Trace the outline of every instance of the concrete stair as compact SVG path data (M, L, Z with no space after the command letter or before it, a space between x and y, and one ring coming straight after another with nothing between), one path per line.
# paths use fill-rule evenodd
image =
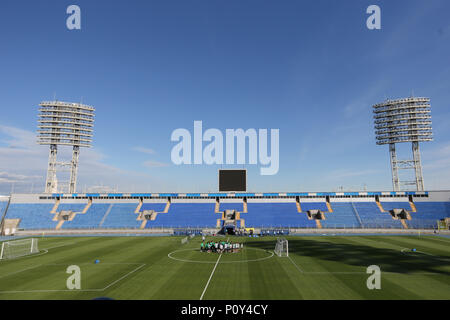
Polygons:
M376 199L376 203L381 213L382 212L386 212L382 206L378 198Z
M299 201L296 201L297 212L300 213L302 213L302 210L301 205Z
M141 198L134 212L134 213L138 214L136 213L139 213L141 208L143 204L143 199Z
M60 199L57 199L51 211L49 212L52 214L58 213L57 212L57 210L60 203Z
M215 208L214 214L215 213L220 213L220 203L219 199L216 199Z
M402 223L404 229L408 229L408 226L405 220L406 219L401 219L401 223Z
M92 198L90 198L84 209L83 209L81 213L84 214L86 213L91 206L92 204Z
M170 208L171 203L170 199L169 199L166 204L164 211L161 213L168 213L168 212Z
M332 213L333 211L333 209L332 209L330 201L326 201L326 205L328 210L328 213Z
M244 198L243 201L243 213L247 213L248 211L247 202L247 198Z

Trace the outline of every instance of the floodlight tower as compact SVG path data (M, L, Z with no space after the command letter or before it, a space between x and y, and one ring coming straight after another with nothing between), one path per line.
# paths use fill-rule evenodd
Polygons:
M62 168L69 168L70 174L67 191L69 193L74 193L76 189L78 162L80 147L90 147L92 142L95 109L91 106L75 103L56 101L44 101L39 104L38 125L38 144L50 146L48 166L45 189L45 193L52 193L62 191L62 187L58 188L57 173ZM58 146L72 146L72 160L69 162L57 162L57 156Z
M394 191L400 191L402 186L415 185L417 191L424 191L424 185L419 147L419 142L433 141L432 128L430 99L422 97L412 97L403 99L389 100L373 106L374 119L376 139L378 145L382 145L389 144L390 157L392 173L392 181ZM395 143L412 142L412 146L413 160L397 160ZM415 181L400 181L398 171L400 169L414 169L415 173Z

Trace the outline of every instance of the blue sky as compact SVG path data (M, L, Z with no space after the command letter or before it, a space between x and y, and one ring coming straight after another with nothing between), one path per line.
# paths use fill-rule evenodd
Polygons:
M175 143L170 141L171 132L179 127L193 131L193 120L202 120L204 129L275 128L280 130L280 168L277 175L261 177L258 166L247 165L249 191L332 191L342 187L346 190L391 190L388 147L375 145L371 106L388 98L422 96L431 97L435 142L421 144L425 186L430 190L450 188L450 101L450 3L446 0L414 1L382 1L370 0L236 1L199 0L189 1L93 1L71 0L19 1L2 0L0 4L0 90L1 94L0 141L0 193L43 191L48 148L35 145L36 116L39 102L44 100L81 101L96 108L96 124L93 148L80 153L79 192L101 185L122 191L216 191L218 166L173 165L169 156ZM373 3L381 7L381 30L368 30L366 8ZM81 30L68 30L66 8L74 3L81 8ZM399 146L399 158L410 157L410 145Z

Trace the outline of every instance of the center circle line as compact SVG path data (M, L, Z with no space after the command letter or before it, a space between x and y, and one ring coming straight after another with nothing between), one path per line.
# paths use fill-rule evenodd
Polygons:
M169 258L177 261L195 263L199 263L214 264L217 262L215 261L208 261L190 260L177 258L172 255L176 253L184 251L197 251L197 249L182 249L180 250L176 250L169 253L168 256ZM219 264L234 263L239 263L254 262L263 261L271 258L275 255L274 254L273 252L270 252L271 254L272 255L256 259L239 260L225 261L220 261ZM255 250L267 252L267 250L256 248L245 248L245 250Z

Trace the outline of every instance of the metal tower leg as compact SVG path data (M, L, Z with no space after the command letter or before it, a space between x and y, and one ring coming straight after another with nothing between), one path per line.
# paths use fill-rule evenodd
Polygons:
M70 193L74 193L76 192L77 174L78 165L79 153L79 146L74 146L73 149L72 159L71 166L69 188L68 192Z
M57 186L56 169L57 149L57 145L51 144L53 145L50 145L49 157L47 174L45 192L48 193L52 193L57 192Z
M392 176L393 190L396 191L400 191L400 184L398 172L397 160L395 144L391 143L390 145L389 143L390 158L391 164Z
M419 143L417 142L412 142L412 146L413 158L415 173L416 181L416 185L417 191L424 191L424 184L422 172L421 160L419 147Z

